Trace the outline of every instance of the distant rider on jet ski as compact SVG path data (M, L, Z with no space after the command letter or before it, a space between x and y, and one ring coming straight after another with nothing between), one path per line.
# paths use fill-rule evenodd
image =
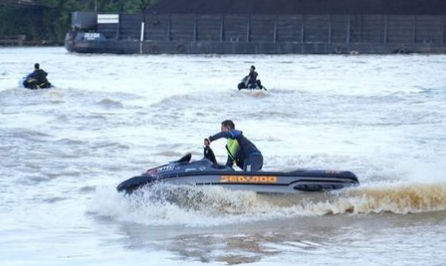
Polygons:
M32 89L45 88L49 88L52 86L51 85L47 79L47 75L48 75L44 70L40 69L40 67L39 63L35 63L34 66L34 71L28 75L24 81L23 82L23 86L26 88Z
M255 71L255 67L253 64L250 68L248 75L244 78L243 78L242 82L238 84L238 88L239 90L244 89L263 89L263 87L260 80L257 80L258 73Z
M262 169L263 163L263 157L261 153L251 141L244 137L242 131L236 130L233 121L229 120L226 120L221 123L221 132L209 137L208 139L205 139L204 144L205 146L209 146L211 142L217 140L221 138L227 138L227 143L226 148L228 152L228 156L226 164L227 166L232 167L234 163L238 166L245 171L257 171Z

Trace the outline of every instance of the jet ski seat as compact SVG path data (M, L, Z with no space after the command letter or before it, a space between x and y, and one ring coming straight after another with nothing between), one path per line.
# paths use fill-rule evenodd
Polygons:
M211 167L219 170L231 171L235 171L234 169L225 165L222 165L213 163Z
M178 163L189 163L191 159L192 156L191 153L187 153L187 154L180 158L179 160L173 162Z

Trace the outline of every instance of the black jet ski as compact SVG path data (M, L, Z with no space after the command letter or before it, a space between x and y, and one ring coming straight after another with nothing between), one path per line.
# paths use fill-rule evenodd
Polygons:
M158 183L164 183L176 185L211 186L220 186L232 190L242 190L266 193L293 193L301 191L311 192L316 191L326 191L340 189L351 186L360 185L357 178L351 171L338 171L316 170L299 169L291 172L282 172L264 171L250 172L236 171L231 168L217 164L212 151L209 147L205 147L205 158L197 161L191 161L191 155L190 153L178 160L161 166L150 169L139 176L136 176L121 183L117 186L117 191L122 192L131 193L135 190L143 186Z
M55 87L48 81L46 81L42 83L38 83L37 80L36 80L28 75L28 76L22 78L19 82L19 86L20 88L35 89L47 89Z
M249 76L245 76L238 85L238 90L246 89L247 90L263 90L267 91L267 89L261 84L261 80L256 80L256 83L254 84L248 84L247 81L248 83Z

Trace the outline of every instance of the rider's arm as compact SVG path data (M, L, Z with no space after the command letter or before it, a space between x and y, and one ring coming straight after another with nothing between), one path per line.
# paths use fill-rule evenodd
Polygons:
M208 138L211 142L217 140L221 138L227 138L225 139L233 137L231 132L227 132L221 131L223 132L220 132L212 136L211 136Z

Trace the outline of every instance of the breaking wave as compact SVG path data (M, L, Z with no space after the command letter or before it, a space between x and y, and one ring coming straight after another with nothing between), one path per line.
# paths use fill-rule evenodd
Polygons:
M344 190L332 193L305 193L285 195L258 194L253 192L235 191L226 190L220 187L199 187L158 185L143 189L131 195L122 195L104 188L98 190L95 201L97 201L89 211L100 216L110 217L119 221L145 224L150 225L172 225L207 226L283 218L290 218L298 216L347 215L386 213L402 215L413 213L420 213L446 210L446 183L413 183L411 184L384 184Z
M415 183L411 184L398 184L373 186L347 190L334 199L325 202L313 203L308 206L306 210L320 214L342 214L347 213L360 214L381 213L385 212L399 214L419 213L446 210L446 183L433 183L429 184L421 183Z
M102 106L106 108L123 108L123 104L119 101L110 99L109 98L105 98L103 99L97 103L97 104Z

